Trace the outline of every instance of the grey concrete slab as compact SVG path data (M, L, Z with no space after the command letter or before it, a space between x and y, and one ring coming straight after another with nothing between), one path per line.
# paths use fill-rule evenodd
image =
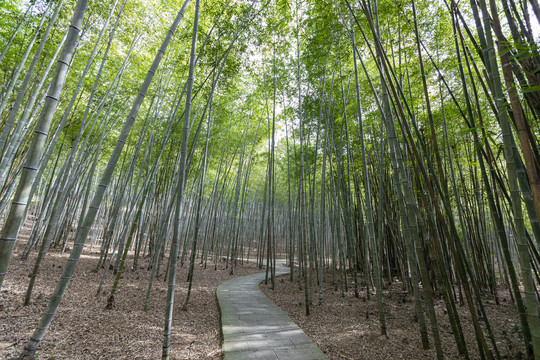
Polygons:
M223 338L224 360L259 360L263 359L274 360L328 360L326 356L308 336L293 322L291 318L260 291L259 283L264 281L265 273L259 273L230 280L220 285L217 290L217 295L220 306ZM276 265L276 275L281 275L289 272L289 268L282 266L283 260Z
M278 359L282 360L289 359L315 360L327 360L328 358L322 352L318 347L309 345L302 345L301 347L297 347L292 349L278 349L274 350L275 353Z
M273 350L261 350L259 351L241 351L227 352L225 355L225 359L230 360L278 360L277 356Z

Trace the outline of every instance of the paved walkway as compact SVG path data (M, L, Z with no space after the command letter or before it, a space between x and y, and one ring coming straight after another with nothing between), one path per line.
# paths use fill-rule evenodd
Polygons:
M223 283L217 288L217 295L221 310L221 317L223 337L224 360L243 360L260 359L301 360L328 360L326 356L304 332L292 321L290 317L261 292L258 284L265 279L265 272L262 273L236 278ZM276 264L276 276L288 273L290 268Z

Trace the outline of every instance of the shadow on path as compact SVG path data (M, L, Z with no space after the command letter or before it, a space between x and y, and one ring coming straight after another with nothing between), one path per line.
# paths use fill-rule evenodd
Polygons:
M265 278L265 272L237 278L225 282L218 287L217 295L221 310L221 324L222 322L224 360L278 359L283 360L328 360L326 356L308 336L294 323L290 317L260 291L259 285ZM289 273L289 268L281 265L285 262L278 260L276 266L276 276Z

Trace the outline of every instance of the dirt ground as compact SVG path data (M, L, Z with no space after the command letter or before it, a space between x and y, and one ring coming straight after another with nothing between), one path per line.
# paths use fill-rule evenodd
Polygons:
M160 359L166 294L167 288L161 276L155 283L148 311L142 311L150 273L147 269L148 259L143 259L137 272L126 271L121 280L112 310L106 310L107 296L113 281L112 272L109 272L101 295L95 296L103 271L93 272L99 257L97 250L90 251L86 248L57 314L38 352L37 359ZM304 315L304 292L299 290L298 282L289 283L287 275L279 279L275 291L266 291L267 295L291 316L331 359L435 359L435 350L422 350L411 297L402 293L402 284L396 283L385 292L384 299L388 332L387 336L380 336L375 297L367 300L364 288L359 298L355 298L352 289L342 297L340 291L335 291L329 274L323 289L323 302L318 306L316 294L309 318ZM181 310L187 290L187 265L178 269L173 325L171 359L217 359L221 358L219 312L215 291L218 285L233 277L261 272L255 265L246 263L237 267L234 276L229 275L224 262L219 263L216 271L210 261L206 270L197 264L190 304L186 312ZM26 262L19 261L22 244L17 243L0 296L0 359L10 359L18 355L31 335L45 309L49 297L54 289L69 254L61 254L53 248L46 258L29 306L23 306L24 296L36 254L32 254ZM523 359L524 349L518 318L507 292L500 288L501 305L495 305L491 298L484 301L501 356L505 359ZM442 300L438 299L436 309L445 355L449 360L459 358ZM479 358L467 308L462 306L459 311L472 360ZM131 269L132 259L128 258L126 269Z
M93 272L99 257L99 253L85 251L56 316L38 352L37 359L67 359L71 360L88 359L160 359L167 287L162 276L155 282L148 311L143 311L147 287L151 271L145 270L149 259L144 259L136 272L126 271L120 281L113 309L106 311L107 297L113 281L112 271L109 272L101 295L95 296L103 271ZM219 359L221 355L219 340L220 328L219 312L215 292L219 284L233 277L261 272L255 265L245 264L236 268L234 276L230 276L224 262L219 264L217 269L209 262L206 270L196 264L190 303L186 312L181 310L187 291L187 264L178 270L173 323L171 359ZM48 254L34 288L32 300L30 306L23 306L26 288L36 255L35 253L25 262L19 261L21 246L16 246L0 296L0 359L10 359L19 355L32 333L45 309L47 302L59 278L68 256L53 250ZM130 269L133 262L129 258L125 269Z
M261 289L289 315L314 341L332 360L364 359L368 360L391 359L437 359L432 344L429 350L422 350L418 323L415 318L412 297L403 293L401 283L395 283L384 292L384 299L387 329L387 336L380 335L380 330L375 295L367 301L365 289L361 289L360 298L355 298L353 288L342 297L340 287L336 291L332 283L330 274L326 274L327 281L323 286L322 304L318 306L318 293L314 294L309 316L305 316L304 291L300 290L297 279L291 283L288 274L279 278L274 292L261 284ZM492 299L486 299L484 303L490 324L493 329L498 349L503 359L525 359L525 347L521 334L518 315L507 291L499 288L500 305L496 305ZM436 312L444 354L446 359L460 359L442 299L437 299ZM471 318L466 306L461 306L458 310L471 360L479 358ZM431 331L428 324L428 331L432 342ZM485 322L481 325L485 330ZM317 282L314 282L318 292Z

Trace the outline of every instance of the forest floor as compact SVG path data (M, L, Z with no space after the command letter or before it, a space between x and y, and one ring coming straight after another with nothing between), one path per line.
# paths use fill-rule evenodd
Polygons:
M336 290L332 284L331 273L326 273L323 287L322 304L318 306L318 288L314 295L309 316L305 316L304 291L299 289L298 281L290 282L289 275L278 277L274 292L267 286L260 284L262 291L287 313L323 351L330 359L335 360L429 359L437 359L432 344L430 350L422 350L418 323L415 319L413 297L402 292L402 283L394 283L384 291L384 300L386 316L387 336L380 335L380 330L375 294L367 301L365 288L360 288L360 295L357 299L351 286L342 298L340 287ZM521 333L518 315L507 290L500 287L499 292L500 305L496 305L494 300L487 298L483 301L490 324L493 329L498 349L503 359L525 359L525 347ZM442 299L437 299L435 309L441 337L442 348L447 359L460 359ZM471 359L479 359L471 317L467 307L458 305L458 311ZM429 338L432 343L431 331L428 323ZM481 326L485 331L485 322L481 322Z
M101 295L95 296L103 271L93 272L99 257L99 249L85 250L57 314L38 351L38 359L96 360L101 359L160 359L166 293L168 289L161 276L154 284L148 311L143 311L144 300L151 271L147 270L148 258L141 259L139 270L125 272L119 285L113 309L106 310L107 298L113 279L112 272L108 273ZM298 283L289 283L287 275L278 279L275 291L265 291L320 347L332 359L435 359L434 349L423 351L410 295L403 295L401 283L395 283L387 290L384 296L388 336L380 336L375 297L367 301L364 288L359 298L355 298L352 289L343 296L331 285L331 276L327 274L327 281L323 287L323 303L319 306L315 300L309 317L304 316L303 291L298 290ZM178 268L172 338L172 359L217 359L221 358L219 312L215 292L219 284L233 277L262 272L255 265L245 263L235 268L234 276L230 276L224 261L219 263L216 270L209 260L206 270L197 263L190 303L186 312L181 310L186 295L187 261L186 266ZM47 256L34 290L30 306L23 306L26 288L36 255L32 254L25 263L19 260L22 247L18 241L0 296L0 359L11 359L20 353L37 324L61 274L69 253L62 254L53 248ZM500 306L488 298L484 302L502 357L508 359L523 359L524 348L517 314L507 291L500 288ZM438 299L436 309L445 354L448 359L459 359L442 300ZM469 313L464 305L459 310L472 360L478 358ZM132 258L128 257L126 269L131 269Z
M101 295L95 296L104 269L97 273L92 271L98 262L99 248L94 248L92 252L85 250L53 322L38 351L37 359L97 360L102 359L160 359L167 289L162 276L155 281L147 312L143 311L146 293L151 271L147 270L148 259L143 259L137 271L127 270L122 276L115 299L114 306L110 311L106 309L107 299L113 280L112 271L109 271ZM231 278L261 272L255 265L245 263L235 268L234 276L230 276L223 260L214 271L214 264L209 261L206 269L196 264L192 291L187 311L181 311L187 291L188 260L185 265L178 268L172 336L171 359L219 359L221 355L219 310L215 293L218 285ZM21 247L16 246L0 296L0 359L11 359L20 353L31 335L46 307L47 301L54 290L70 252L62 254L52 248L46 257L40 274L37 279L30 306L23 306L26 289L35 259L35 252L25 263L20 260ZM125 269L131 269L132 259L128 258Z

